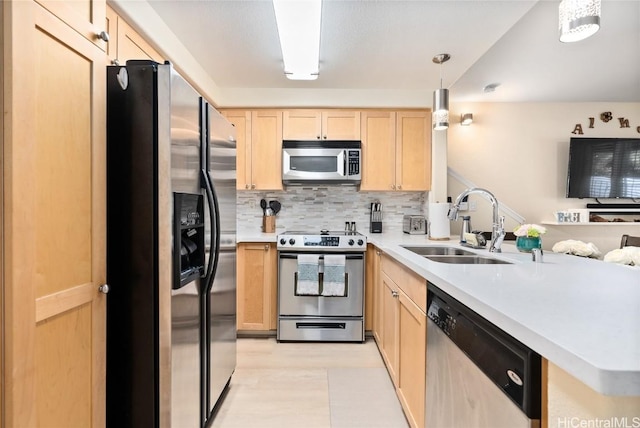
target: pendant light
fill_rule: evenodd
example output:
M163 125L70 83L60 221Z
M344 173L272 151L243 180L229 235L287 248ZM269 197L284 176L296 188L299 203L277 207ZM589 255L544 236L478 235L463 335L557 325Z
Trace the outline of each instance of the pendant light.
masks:
M582 40L594 34L599 30L600 26L601 0L562 0L559 5L559 38L561 42L574 42Z
M449 125L449 93L448 89L442 89L442 64L450 59L450 55L445 53L439 54L433 57L432 61L437 64L440 64L440 88L433 92L433 112L432 114L433 130L446 130Z

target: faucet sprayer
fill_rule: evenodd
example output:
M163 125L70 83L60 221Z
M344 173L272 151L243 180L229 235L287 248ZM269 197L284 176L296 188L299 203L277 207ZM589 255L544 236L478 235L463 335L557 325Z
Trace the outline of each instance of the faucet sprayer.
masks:
M477 193L485 195L491 203L493 208L492 233L489 249L490 252L502 252L500 247L506 234L504 228L504 216L499 216L499 206L498 201L492 193L485 189L479 188L471 188L463 191L456 199L448 214L448 218L455 221L458 217L458 213L461 203L468 195Z

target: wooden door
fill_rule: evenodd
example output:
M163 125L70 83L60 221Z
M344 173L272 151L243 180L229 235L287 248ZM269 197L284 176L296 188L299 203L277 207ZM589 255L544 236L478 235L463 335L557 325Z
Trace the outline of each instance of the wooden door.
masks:
M424 427L425 408L426 368L426 315L403 291L399 289L398 344L399 351L398 370L398 395L411 426L420 428Z
M118 17L117 30L117 60L121 65L125 65L127 60L136 59L140 60L149 59L162 63L164 61L164 57L125 21L120 17Z
M387 274L381 271L380 282L381 280L382 294L381 304L382 308L382 327L383 331L382 338L382 355L394 385L397 385L398 379L398 339L397 335L398 323L398 287L390 278Z
M283 112L283 139L288 140L321 140L322 115L320 111L314 110L291 110Z
M336 110L322 112L322 139L333 140L360 140L361 131L360 127L361 115L360 111Z
M251 125L251 158L252 184L250 188L260 190L282 190L282 132L283 115L282 111L270 110L252 112Z
M425 111L418 111L414 112L397 112L396 157L396 190L411 191L425 191L430 190L431 182L431 121L429 113Z
M105 38L115 37L115 34L109 34L105 26L106 0L35 0L41 5L77 31L84 37L105 52L107 43ZM100 34L104 31L109 36L104 38Z
M270 263L273 251L269 243L240 243L238 247L237 280L237 330L257 330L262 331L271 329L272 317L272 289L270 280L274 275L273 270L275 264Z
M242 110L230 110L221 112L234 126L236 130L236 165L237 173L236 188L239 190L246 190L250 189L251 183L251 112Z
M5 390L4 425L11 426L102 427L105 423L105 380L106 296L98 290L105 280L105 133L105 51L34 1L4 3L8 25L5 30L5 46L10 46L5 74L5 90L4 191L4 215L5 246L3 278L5 289Z
M396 165L395 161L396 151L395 147L396 131L396 113L389 111L364 111L361 115L362 154L363 158L361 190L366 191L391 191L395 189L395 171Z

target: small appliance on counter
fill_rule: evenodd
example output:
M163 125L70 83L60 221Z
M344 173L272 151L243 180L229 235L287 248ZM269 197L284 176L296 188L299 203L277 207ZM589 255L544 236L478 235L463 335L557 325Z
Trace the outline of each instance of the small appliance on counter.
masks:
M415 215L403 215L403 232L409 234L426 234L426 220L423 216Z

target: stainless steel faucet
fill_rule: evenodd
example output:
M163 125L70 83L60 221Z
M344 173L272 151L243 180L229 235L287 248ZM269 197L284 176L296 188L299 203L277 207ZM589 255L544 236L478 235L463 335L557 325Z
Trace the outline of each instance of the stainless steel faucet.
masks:
M461 202L469 195L478 193L486 196L492 204L493 214L492 235L489 250L491 252L501 252L501 245L505 236L504 224L505 218L504 216L499 216L499 205L498 201L492 193L485 189L479 188L471 188L463 191L456 199L448 214L448 218L456 221Z

